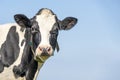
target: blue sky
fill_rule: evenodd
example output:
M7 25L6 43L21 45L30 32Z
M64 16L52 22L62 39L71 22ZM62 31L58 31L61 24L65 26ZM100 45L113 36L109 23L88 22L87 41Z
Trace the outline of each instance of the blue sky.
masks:
M21 13L26 15L30 18L34 16L40 8L47 8L52 9L54 13L58 16L59 19L64 19L65 17L72 16L78 18L78 22L76 26L71 30L69 31L62 31L60 32L58 41L60 46L60 50L59 53L55 52L55 55L48 60L46 62L42 68L39 75L37 80L120 80L120 0L1 0L0 3L0 24L14 22L13 15L16 14Z

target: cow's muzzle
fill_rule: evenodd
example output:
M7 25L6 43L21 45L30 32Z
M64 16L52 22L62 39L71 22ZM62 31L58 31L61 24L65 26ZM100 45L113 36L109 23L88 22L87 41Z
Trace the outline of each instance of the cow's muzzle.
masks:
M43 47L39 47L39 49L41 53L40 57L41 56L50 56L50 54L49 54L51 50L51 47L45 47L47 48Z

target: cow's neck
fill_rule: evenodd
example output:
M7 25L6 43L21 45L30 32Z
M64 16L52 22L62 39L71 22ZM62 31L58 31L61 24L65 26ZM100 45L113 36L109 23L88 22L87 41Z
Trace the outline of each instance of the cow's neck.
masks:
M42 63L38 62L38 67L33 80L36 80L40 70L44 63Z

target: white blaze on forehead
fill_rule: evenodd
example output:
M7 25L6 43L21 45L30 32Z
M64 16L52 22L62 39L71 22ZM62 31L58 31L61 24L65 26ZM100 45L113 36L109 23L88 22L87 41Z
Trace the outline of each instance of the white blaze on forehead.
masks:
M56 18L54 14L48 9L45 9L40 12L42 13L36 16L36 20L38 23L41 35L41 44L39 45L45 45L45 46L49 44L50 46L49 42L50 30L51 30L53 26L56 21Z

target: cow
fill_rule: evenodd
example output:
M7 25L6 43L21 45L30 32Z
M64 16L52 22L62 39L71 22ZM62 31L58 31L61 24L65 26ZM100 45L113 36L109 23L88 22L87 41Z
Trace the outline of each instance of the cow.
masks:
M47 8L43 8L38 11L38 12L34 17L29 19L28 17L23 14L16 14L14 17L16 23L7 25L2 25L0 28L1 32L0 33L4 33L5 35L1 37L0 42L1 46L0 53L0 80L36 80L36 79L41 68L47 59L54 55L55 48L58 52L59 50L59 46L57 40L58 35L60 30L69 30L73 28L77 22L77 18L73 17L66 17L65 19L61 20L58 19L56 15L56 14L53 13L53 11Z

